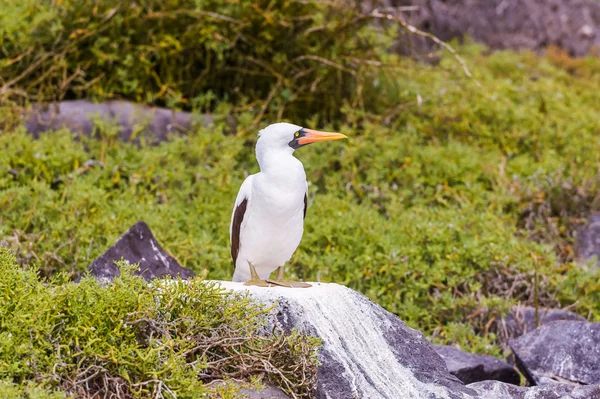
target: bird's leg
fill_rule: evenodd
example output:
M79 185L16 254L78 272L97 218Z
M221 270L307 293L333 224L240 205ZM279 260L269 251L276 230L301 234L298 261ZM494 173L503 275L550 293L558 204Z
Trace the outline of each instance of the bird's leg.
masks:
M285 266L280 266L277 270L277 276L276 280L266 280L270 283L275 284L281 286L292 288L308 288L312 286L309 283L299 282L288 281L284 280L284 270Z
M284 270L285 266L281 266L276 270L278 271L277 276L277 281L283 281L284 275Z
M248 286L271 287L272 285L269 281L261 280L253 264L249 262L248 262L250 270L251 278L251 279L245 282L243 285Z

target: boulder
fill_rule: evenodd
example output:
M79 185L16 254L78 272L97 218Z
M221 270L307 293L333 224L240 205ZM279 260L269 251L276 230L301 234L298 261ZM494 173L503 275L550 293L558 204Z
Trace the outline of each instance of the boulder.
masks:
M592 323L584 321L556 321L544 325L518 338L508 341L515 356L517 366L530 382L531 384L536 385L559 382L578 384L600 384L600 323Z
M532 331L539 326L558 320L566 320L585 321L585 318L575 313L560 309L540 308L538 310L537 323L536 320L536 311L534 307L524 306L514 306L511 311L503 319L500 326L500 336L506 340L518 337L528 332Z
M520 377L517 371L509 364L494 357L469 353L451 346L446 346L434 345L433 347L439 355L443 358L450 373L466 384L487 380L497 380L512 384L519 385L520 381Z
M389 6L399 6L397 15L420 29L434 34L444 41L467 36L494 49L519 49L542 50L550 46L560 47L573 56L582 56L595 51L600 47L600 2L593 0L484 0L382 0ZM405 51L415 48L421 51L428 51L433 45L433 41L413 35L404 35L398 45L398 50Z
M388 312L364 296L342 285L314 283L311 288L297 289L281 287L268 288L249 286L232 282L220 282L224 288L236 292L246 292L255 299L267 305L278 304L273 310L279 323L287 330L294 328L309 334L320 337L322 341L316 399L375 398L379 399L418 398L472 398L477 392L466 387L447 371L444 361L424 338L421 333L408 327L394 315Z
M88 268L90 274L105 282L109 282L120 273L114 262L123 259L132 264L139 263L139 268L135 273L148 281L165 276L180 277L185 279L195 276L192 271L183 267L171 256L162 249L145 222L139 220L120 237L115 244L93 262Z
M49 130L68 129L72 132L89 136L94 133L96 119L106 123L113 123L118 126L120 138L125 141L138 140L132 135L136 129L142 128L149 134L150 142L160 142L166 140L171 133L183 133L193 128L194 124L208 126L213 123L211 115L195 115L191 113L156 107L150 107L125 101L110 101L99 103L86 100L73 100L50 104L33 104L29 109L24 111L22 116L25 122L25 129L36 138L42 133Z

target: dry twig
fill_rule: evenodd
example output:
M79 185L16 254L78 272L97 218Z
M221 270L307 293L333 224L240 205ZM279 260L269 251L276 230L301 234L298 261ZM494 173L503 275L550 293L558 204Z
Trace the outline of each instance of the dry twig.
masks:
M430 33L422 31L398 17L389 13L383 13L377 9L376 9L366 16L376 19L392 21L397 23L409 32L416 35L429 39L452 54L456 60L461 66L466 76L473 80L478 87L482 87L478 80L473 76L463 58L458 54L454 48L434 35Z

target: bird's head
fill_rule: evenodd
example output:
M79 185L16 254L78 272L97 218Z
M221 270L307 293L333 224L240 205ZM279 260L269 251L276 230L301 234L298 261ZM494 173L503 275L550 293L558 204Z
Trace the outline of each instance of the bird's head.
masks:
M321 141L339 140L348 137L339 133L330 133L313 130L289 123L277 123L270 125L259 132L259 137L257 145L266 149L273 150L283 150L292 153L296 149L309 144Z

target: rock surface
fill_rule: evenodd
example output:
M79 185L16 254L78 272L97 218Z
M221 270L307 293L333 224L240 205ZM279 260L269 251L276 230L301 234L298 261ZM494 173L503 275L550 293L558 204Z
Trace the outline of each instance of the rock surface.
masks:
M139 263L139 268L136 273L148 281L165 276L179 276L185 279L195 276L192 271L183 267L171 256L164 251L154 237L147 224L143 221L139 221L126 231L124 235L110 248L93 262L88 268L90 274L103 281L108 282L120 274L118 267L113 262L118 261L122 258L132 264Z
M268 386L264 389L260 390L252 390L245 388L243 388L239 391L240 399L289 399L289 396L279 389L273 386Z
M47 105L35 104L28 110L23 113L23 117L27 131L37 138L41 132L66 128L73 132L88 135L93 135L95 127L94 122L99 119L106 123L113 122L119 126L119 134L122 140L129 141L136 129L143 127L149 132L151 141L158 142L166 140L170 134L186 132L196 124L207 126L213 124L210 115L194 115L190 113L155 107L150 107L125 101L111 101L100 103L96 103L86 100L73 100Z
M492 49L523 49L540 50L552 45L559 47L574 56L582 56L600 48L600 2L593 0L483 0L384 0L389 6L406 6L397 14L420 29L431 33L446 41L468 35L478 42L484 43ZM431 48L432 41L410 35L403 38L399 45L405 49L410 47L425 51Z
M240 381L228 381L227 384L235 384L239 389L236 395L235 399L290 399L290 397L277 387L267 382L262 381L264 388L260 389L251 389L247 384ZM214 381L210 383L212 388L219 388L226 385L225 381L221 382ZM216 389L215 392L208 393L208 398L217 397L214 395L220 395Z
M496 380L517 385L520 383L520 377L517 371L509 364L494 357L469 353L451 346L446 346L434 345L433 347L439 355L443 358L450 373L466 384L487 380Z
M559 309L541 308L538 309L537 324L536 321L536 312L534 307L524 306L514 306L511 311L504 318L500 327L500 334L506 340L518 337L528 332L532 331L539 326L547 324L554 321L563 320L585 321L585 318L575 313Z
M544 325L518 338L511 340L509 344L515 355L517 365L521 371L532 384L538 385L559 382L579 384L600 384L600 323L593 323L582 321L556 321Z
M285 329L296 328L321 338L323 342L320 354L321 365L318 371L317 399L375 398L379 399L440 398L469 398L477 396L477 392L464 386L459 380L448 372L442 359L425 339L421 333L408 327L394 315L386 311L362 295L341 285L312 283L313 287L305 289L247 287L240 283L220 282L225 289L236 291L248 291L251 296L265 304L278 303L277 319Z
M581 386L569 384L556 383L551 385L528 387L522 387L498 381L483 381L467 385L468 387L476 391L479 397L483 399L596 399L600 398L600 386L596 385Z

